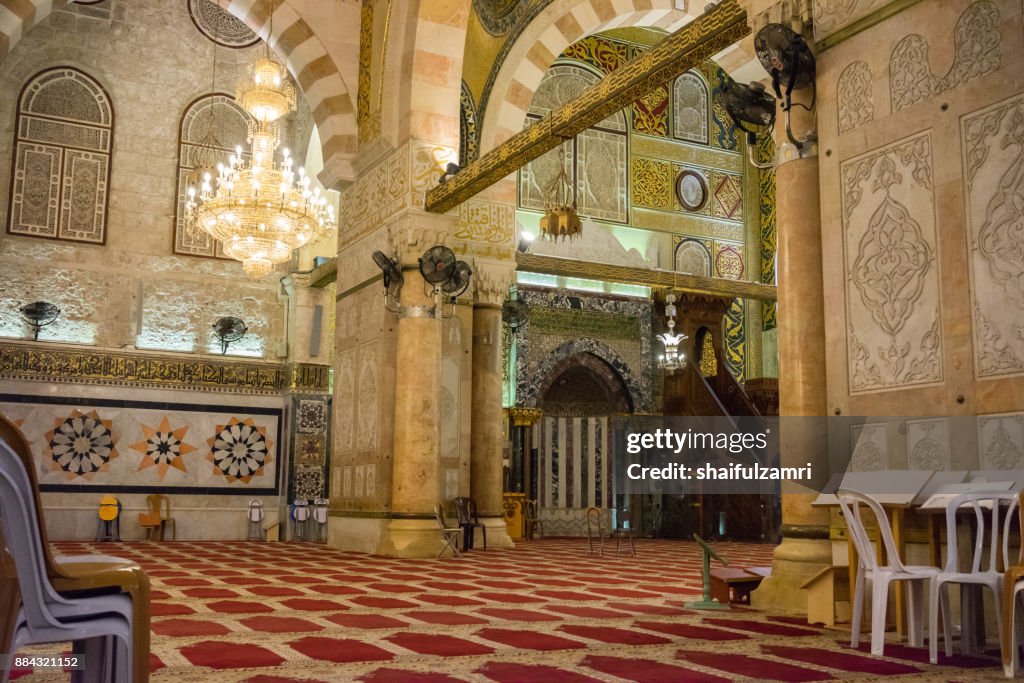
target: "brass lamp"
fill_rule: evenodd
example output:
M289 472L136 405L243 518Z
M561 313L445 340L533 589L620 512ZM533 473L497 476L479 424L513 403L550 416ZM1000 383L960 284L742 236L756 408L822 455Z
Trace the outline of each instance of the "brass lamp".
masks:
M566 173L565 166L565 152L564 145L560 150L560 170L551 187L552 202L539 223L541 234L545 239L557 241L564 238L571 240L582 234L582 225L576 209L576 201L574 189Z

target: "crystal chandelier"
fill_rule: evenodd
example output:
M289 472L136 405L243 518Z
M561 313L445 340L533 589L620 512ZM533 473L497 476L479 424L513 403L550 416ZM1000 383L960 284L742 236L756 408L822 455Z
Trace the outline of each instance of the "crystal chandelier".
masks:
M195 186L189 187L185 205L187 226L194 232L201 230L220 242L226 255L242 262L246 274L253 278L261 278L271 272L277 264L290 260L293 251L328 235L336 229L335 211L318 187L310 188L310 179L302 168L296 169L287 149L282 150L282 161L275 161L275 153L280 143L280 132L276 121L295 109L295 89L287 79L284 67L271 57L268 45L265 57L257 60L250 68L250 77L239 85L235 99L251 117L248 126L249 158L244 158L241 146L225 163L217 163L215 171L205 170Z
M675 318L677 310L675 305L676 295L670 292L666 297L666 311L668 331L655 337L662 342L665 348L665 352L659 359L659 366L665 370L672 371L686 367L686 358L679 348L680 343L688 339L688 335L681 333L675 333L676 322Z

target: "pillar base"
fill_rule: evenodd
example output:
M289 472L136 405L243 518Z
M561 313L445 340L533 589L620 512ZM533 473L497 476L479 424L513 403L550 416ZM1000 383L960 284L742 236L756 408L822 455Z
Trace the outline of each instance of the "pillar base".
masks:
M486 529L488 546L487 544L488 549L493 549L514 548L515 544L509 536L507 526L503 517L481 517L480 520ZM483 548L483 538L482 533L478 530L474 542L474 548Z
M751 595L751 606L760 610L807 615L807 590L800 587L825 567L832 565L831 542L826 538L784 538L773 554L772 572Z

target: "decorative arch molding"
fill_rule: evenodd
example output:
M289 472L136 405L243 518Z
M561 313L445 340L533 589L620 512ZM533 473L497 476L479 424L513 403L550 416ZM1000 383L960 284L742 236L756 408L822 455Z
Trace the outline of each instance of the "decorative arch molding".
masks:
M658 28L671 33L694 19L696 15L677 9L675 0L623 0L614 4L599 0L555 0L534 18L511 47L505 53L499 69L485 87L485 96L477 106L481 115L480 155L484 154L520 130L536 90L555 59L568 47L583 37L622 26ZM733 73L755 61L749 39L718 56L728 58L716 60L727 72Z
M550 352L531 376L541 378L540 382L530 383L526 373L520 373L518 379L519 386L517 392L520 404L525 407L534 407L553 381L579 357L593 357L593 362L602 364L615 374L628 390L630 402L634 410L645 411L648 403L642 383L633 370L613 348L593 338L578 338L562 344Z
M217 4L242 21L281 55L309 105L320 134L324 161L324 171L319 178L326 187L336 186L339 181L353 178L351 160L358 147L356 116L352 94L323 44L312 28L286 0L215 0ZM4 60L21 38L34 26L40 24L53 10L68 6L68 0L0 0L0 63ZM274 35L269 35L270 9L274 7Z
M605 361L589 352L585 352L563 357L543 379L537 393L537 401L544 401L557 380L565 373L571 369L582 368L589 370L614 394L608 398L614 413L634 412L634 404L629 389L621 375Z

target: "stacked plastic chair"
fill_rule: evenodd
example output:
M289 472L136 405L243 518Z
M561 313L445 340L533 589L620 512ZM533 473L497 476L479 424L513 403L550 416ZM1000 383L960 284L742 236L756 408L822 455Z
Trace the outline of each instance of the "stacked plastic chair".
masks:
M327 526L329 517L329 513L328 509L329 503L328 499L322 498L314 500L313 516L315 536L315 541L320 542L326 542L327 534Z
M291 513L293 524L293 540L300 541L308 540L308 522L310 515L308 501L304 499L296 499L293 503Z
M99 524L96 541L120 541L119 532L119 520L122 507L120 502L117 498L108 495L101 499L98 512Z
M247 540L264 540L264 537L262 525L265 515L262 501L254 499L249 501L249 507L247 512L248 526Z
M57 592L46 573L46 562L32 495L33 487L30 479L18 457L5 441L0 441L0 523L15 566L21 603L9 649L13 655L24 645L74 642L74 652L83 655L87 669L75 678L86 681L126 683L132 679L132 628L133 610L132 599L124 594L105 594L89 597L66 598ZM6 661L3 670L3 683L8 681L14 661Z

